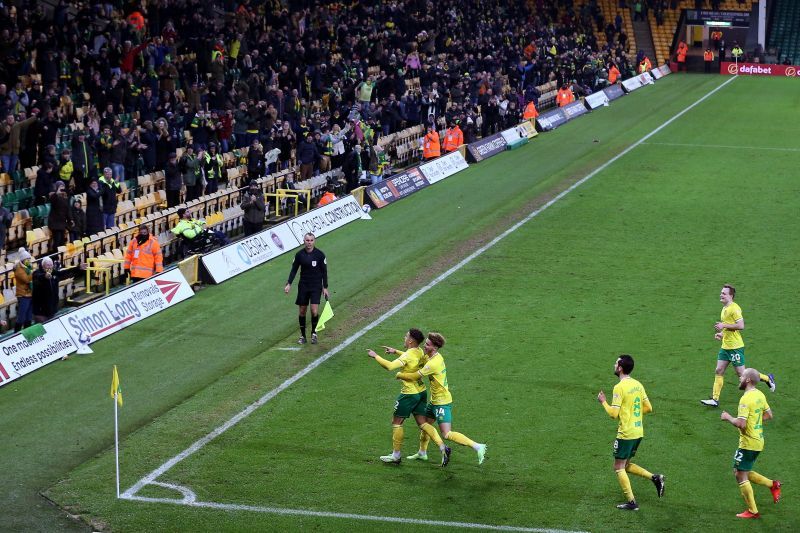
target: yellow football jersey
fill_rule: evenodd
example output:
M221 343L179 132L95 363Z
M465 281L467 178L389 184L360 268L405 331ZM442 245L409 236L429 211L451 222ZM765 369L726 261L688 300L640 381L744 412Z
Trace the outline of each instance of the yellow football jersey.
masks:
M740 431L739 448L756 451L762 451L764 447L763 424L763 413L770 409L765 396L760 390L754 389L745 393L740 399L739 404L737 417L746 420L746 426L744 430Z
M742 348L744 344L740 330L730 330L724 329L723 334L721 349L733 349ZM721 320L723 323L734 324L739 320L743 320L742 312L740 306L734 302L730 303L721 310Z
M443 357L437 351L427 362L419 372L423 376L428 376L430 383L430 392L429 403L433 405L444 405L452 403L452 397L449 391L446 373L446 367Z
M413 373L417 372L424 366L427 361L427 356L421 348L415 347L401 353L397 359L405 364L400 371L407 373ZM414 382L402 381L401 394L414 394L422 392L426 390L426 386L423 380L421 379Z
M643 412L644 404L648 399L643 385L635 379L631 378L627 378L622 380L614 386L611 406L619 408L619 424L617 434L617 438L626 440L635 439L643 437Z

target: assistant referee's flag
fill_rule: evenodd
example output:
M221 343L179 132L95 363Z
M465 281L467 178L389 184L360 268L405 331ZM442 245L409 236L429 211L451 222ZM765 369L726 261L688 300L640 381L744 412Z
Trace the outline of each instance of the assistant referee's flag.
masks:
M335 316L330 302L326 300L325 305L319 317L319 320L315 331L322 331L325 327L325 323Z
M123 405L123 401L121 389L118 374L116 365L114 365L113 369L111 389L110 390L110 395L112 399L115 399L120 407Z

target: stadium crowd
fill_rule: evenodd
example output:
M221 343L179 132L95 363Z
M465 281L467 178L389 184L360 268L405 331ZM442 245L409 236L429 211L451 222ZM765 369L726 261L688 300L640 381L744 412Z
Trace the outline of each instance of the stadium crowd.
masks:
M58 0L55 6L28 0L0 3L0 163L3 173L21 175L21 171L38 165L32 204L49 206L47 224L52 233L52 248L113 226L122 181L155 171L164 171L167 205L180 203L213 192L226 177L221 154L246 146L248 181L296 164L301 181L320 171L342 167L351 190L363 179L377 181L392 155L383 153L376 142L380 137L420 124L429 132L459 125L457 137L443 135L445 151L516 124L539 102L538 86L550 81L578 96L589 94L624 74L633 74L636 63L619 20L606 21L594 0L576 7L572 1L406 0L379 3L296 0L77 2ZM13 214L0 207L2 238ZM594 32L605 32L607 44L600 48ZM247 223L260 228L257 208ZM81 126L66 137L67 126L77 123Z
M69 4L60 0L50 17L40 2L11 2L0 9L0 80L0 111L5 120L0 131L0 158L4 173L41 164L36 197L43 203L59 179L75 192L86 192L95 176L103 190L102 169L111 168L114 181L168 167L169 155L185 143L183 131L190 130L196 161L181 160L179 166L190 195L214 190L215 154L260 143L262 155L279 149L278 160L265 168L254 162L248 169L259 174L288 165L294 155L306 174L323 164L342 165L355 144L372 145L376 138L413 125L460 121L467 142L518 121L526 104L539 98L535 86L551 80L571 85L576 95L586 94L606 83L606 69L612 62L623 72L631 72L634 64L625 52L626 38L619 25L606 29L610 44L600 51L593 32L604 28L604 20L594 1L575 9L571 1L523 3L480 0L473 2L408 0L371 4L325 1L261 1L223 2L177 1ZM88 104L88 112L79 117L85 128L71 139L71 145L55 153L59 129L77 120L76 109ZM205 191L199 191L191 174L211 175ZM369 150L362 150L363 168L369 168Z

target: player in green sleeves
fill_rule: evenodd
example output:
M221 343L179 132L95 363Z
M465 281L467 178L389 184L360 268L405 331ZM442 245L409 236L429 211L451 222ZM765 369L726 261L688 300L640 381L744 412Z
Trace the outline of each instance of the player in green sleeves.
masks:
M720 394L724 383L724 372L731 363L740 378L745 370L744 344L741 332L745 327L742 311L739 305L734 302L736 290L733 286L727 284L722 287L720 295L720 301L723 305L720 321L715 324L716 333L714 338L722 341L721 347L718 353L714 384L711 397L700 401L705 405L711 407L718 407ZM776 388L774 374L760 374L759 378L769 386L770 391L774 392Z
M404 437L403 421L413 415L419 425L426 424L425 411L427 403L427 393L424 381L421 378L415 381L403 381L401 391L396 401L392 421L392 437L393 449L392 454L379 457L382 462L398 464L401 462L401 450ZM392 361L386 360L372 350L368 350L368 355L387 370L396 370L401 369L405 372L416 372L423 367L427 360L427 356L419 346L424 341L424 335L419 329L411 328L404 337L404 346L406 350L402 352L392 347L382 346L387 354L400 354L397 358ZM416 459L428 460L426 455L424 458L416 457Z
M423 348L428 360L421 370L411 373L401 372L397 374L397 378L406 382L414 382L428 375L430 386L430 399L426 410L427 424L420 426L439 447L443 454L442 466L447 466L451 449L445 445L432 425L436 421L444 438L465 446L469 446L476 451L479 465L484 462L487 445L475 442L462 434L451 430L452 418L451 410L452 402L452 397L449 391L444 359L438 350L444 346L445 340L441 333L429 332Z
M735 453L733 466L734 474L747 507L745 511L735 516L745 519L754 519L760 517L755 501L751 482L768 487L771 491L774 503L778 503L781 496L781 482L777 480L771 480L752 470L756 459L764 447L763 421L773 419L773 414L764 394L755 387L761 379L758 371L750 367L741 374L739 388L745 391L739 402L737 417L735 418L725 411L721 412L721 420L726 421L737 427L740 433L738 448Z
M659 497L663 497L665 486L665 477L661 474L654 474L631 462L643 438L643 415L652 411L652 406L641 383L630 377L634 367L634 359L629 355L623 354L615 361L614 374L619 377L619 382L614 386L611 406L607 403L605 394L601 389L597 398L609 416L619 420L617 435L613 445L614 469L619 483L628 502L617 505L617 509L636 511L640 508L635 499L628 476L629 473L650 479L655 486Z

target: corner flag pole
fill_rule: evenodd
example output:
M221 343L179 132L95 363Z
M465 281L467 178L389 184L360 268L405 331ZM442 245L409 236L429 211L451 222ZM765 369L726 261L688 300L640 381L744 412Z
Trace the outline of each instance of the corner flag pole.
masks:
M118 392L115 392L114 397L114 416L115 448L116 477L116 496L118 500L120 497L120 484L119 451L118 424Z

